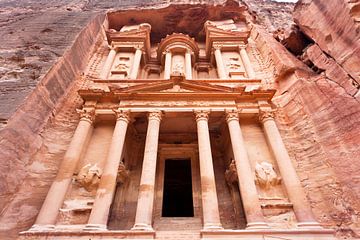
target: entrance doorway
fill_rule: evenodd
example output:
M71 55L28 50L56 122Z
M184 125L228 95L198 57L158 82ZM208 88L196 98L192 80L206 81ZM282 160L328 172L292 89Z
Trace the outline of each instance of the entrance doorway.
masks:
M163 192L162 217L194 217L193 193L192 188L191 159L166 159L165 162L164 185Z

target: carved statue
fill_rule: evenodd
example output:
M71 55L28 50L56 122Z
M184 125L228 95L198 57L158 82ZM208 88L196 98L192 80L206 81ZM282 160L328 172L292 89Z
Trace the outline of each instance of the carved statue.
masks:
M78 183L88 191L91 191L95 189L98 185L100 181L100 178L102 174L102 170L96 165L98 164L92 165L89 163L81 168L75 179L77 183Z
M120 183L124 183L126 179L129 175L129 171L128 171L123 163L120 163L118 170L117 178L117 182Z
M185 72L183 70L183 64L179 62L176 62L173 67L173 72L176 73L181 73Z
M230 184L231 184L238 181L238 179L236 167L235 160L232 159L227 170L225 172L225 178L227 183Z
M272 164L267 162L262 162L261 164L257 163L255 167L255 173L256 183L261 187L265 189L269 189L272 186L274 186L280 183L281 182L281 178L279 177L278 176L275 171Z

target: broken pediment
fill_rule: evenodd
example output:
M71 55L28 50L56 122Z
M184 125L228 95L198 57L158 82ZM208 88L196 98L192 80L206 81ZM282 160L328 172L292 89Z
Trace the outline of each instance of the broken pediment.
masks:
M208 58L211 53L212 48L220 43L221 47L226 47L227 45L230 47L234 47L234 46L246 44L249 36L250 32L245 22L236 23L231 19L227 20L219 21L207 21L204 26L205 31L206 35L206 44L205 51Z

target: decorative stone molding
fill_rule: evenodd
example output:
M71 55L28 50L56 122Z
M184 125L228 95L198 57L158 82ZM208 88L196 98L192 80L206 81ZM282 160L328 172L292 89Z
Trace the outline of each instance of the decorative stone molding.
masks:
M259 120L262 124L263 123L268 120L273 120L275 116L275 110L261 110L260 108L259 115Z
M80 116L80 120L89 121L87 122L93 123L95 119L95 110L94 108L90 109L82 108L84 109L76 109L77 112Z
M130 120L130 112L129 110L113 109L114 113L115 112L117 122L119 120L126 121L128 123Z
M226 116L226 121L228 122L234 120L240 121L239 120L239 111L236 109L233 109L229 110L225 110Z
M194 113L195 113L195 117L196 121L204 120L208 121L209 116L210 112L209 110L195 110Z
M149 112L148 115L148 119L151 120L156 120L161 121L162 119L162 115L163 115L162 111L151 111L153 112Z
M261 162L260 164L256 162L255 171L255 183L261 187L262 188L266 189L270 189L271 186L275 186L281 183L281 179L276 173L272 164L267 162Z
M79 172L75 178L75 181L81 186L85 188L89 192L95 189L98 185L102 174L102 170L95 164L93 165L89 163L81 168Z

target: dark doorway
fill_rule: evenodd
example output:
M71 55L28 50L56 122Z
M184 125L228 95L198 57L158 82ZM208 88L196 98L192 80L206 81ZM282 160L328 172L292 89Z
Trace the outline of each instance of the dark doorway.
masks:
M163 196L162 217L193 217L194 215L193 203L192 188L191 165L190 159L166 159L165 162L164 187L163 192Z

